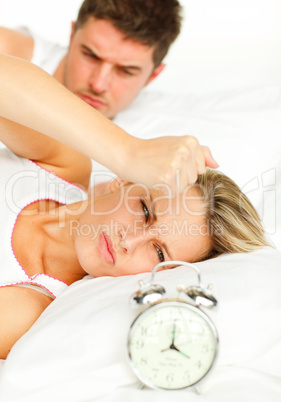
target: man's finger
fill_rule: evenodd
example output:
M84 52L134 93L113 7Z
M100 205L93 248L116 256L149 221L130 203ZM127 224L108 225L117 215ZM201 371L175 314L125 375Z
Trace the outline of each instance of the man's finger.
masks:
M210 149L206 146L202 146L204 155L205 157L205 162L207 167L213 168L215 169L219 167L219 165L215 160L212 155Z

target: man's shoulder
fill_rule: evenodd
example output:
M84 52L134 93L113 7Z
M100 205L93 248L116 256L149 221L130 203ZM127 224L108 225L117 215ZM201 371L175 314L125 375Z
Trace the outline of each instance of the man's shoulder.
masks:
M30 61L32 57L33 53L34 42L32 37L22 32L12 29L5 27L0 27L0 53L4 53L13 56L22 58Z

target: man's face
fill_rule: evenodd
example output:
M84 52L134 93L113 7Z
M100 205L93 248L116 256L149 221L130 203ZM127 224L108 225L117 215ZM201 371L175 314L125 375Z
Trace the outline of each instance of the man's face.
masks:
M138 94L141 89L155 78L162 70L165 65L160 65L155 70L153 60L153 52L154 48L142 45L132 40L124 40L123 34L119 31L110 23L104 20L98 20L90 17L84 25L76 31L72 32L69 49L65 64L64 77L64 85L75 94L99 111L107 117L112 118L120 111L126 108Z

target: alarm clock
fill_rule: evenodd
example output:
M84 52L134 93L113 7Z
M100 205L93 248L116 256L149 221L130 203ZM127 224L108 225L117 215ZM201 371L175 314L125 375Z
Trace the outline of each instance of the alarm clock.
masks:
M139 282L140 289L131 296L130 301L132 305L146 307L133 322L130 328L128 336L127 349L129 361L134 373L143 384L153 389L175 390L186 389L196 386L203 380L213 367L218 352L218 334L214 324L207 314L203 311L202 307L213 308L217 303L209 288L204 288L201 283L199 268L193 264L180 261L167 261L156 265L152 272L151 278L148 283ZM185 288L182 284L177 287L178 292L184 294L186 298L164 298L165 290L162 286L151 283L158 268L169 265L188 266L197 272L199 285Z

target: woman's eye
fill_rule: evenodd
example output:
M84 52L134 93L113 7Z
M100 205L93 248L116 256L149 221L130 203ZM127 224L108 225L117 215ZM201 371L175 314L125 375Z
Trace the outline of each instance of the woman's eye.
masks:
M163 262L165 259L164 254L161 249L162 248L160 248L157 246L155 246L158 258L160 262Z
M143 200L141 200L141 203L145 219L145 222L148 223L150 219L150 213L148 208L147 207L147 206Z

